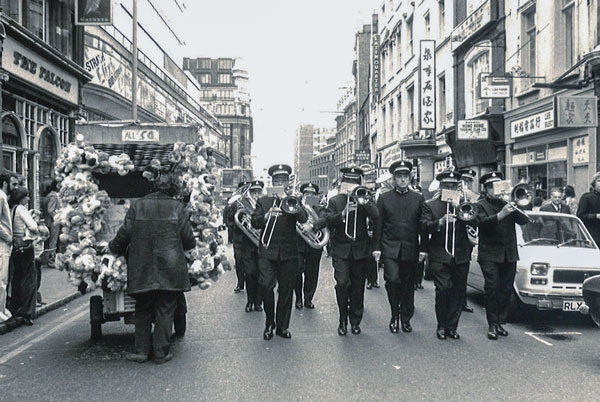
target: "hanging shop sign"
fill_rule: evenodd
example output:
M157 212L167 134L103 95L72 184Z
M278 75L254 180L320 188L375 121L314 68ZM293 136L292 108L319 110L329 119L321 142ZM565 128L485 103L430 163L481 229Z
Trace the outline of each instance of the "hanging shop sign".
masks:
M371 162L370 161L370 150L360 149L359 150L355 150L354 155L354 159L357 164L362 164Z
M515 120L510 122L510 137L513 139L536 133L551 129L555 127L554 108L546 111Z
M503 77L490 77L490 73L480 73L480 98L484 99L495 98L509 98L511 95L511 86L510 82L507 78Z
M556 96L557 114L557 127L596 127L598 123L597 112L597 97L593 96Z
M375 101L379 99L380 93L380 53L380 34L372 34L372 53L373 57L372 62L372 96Z
M57 97L74 104L78 104L78 81L75 76L55 66L37 53L31 50L9 37L4 40L4 49L2 53L2 67L12 75L22 79L31 84L47 91Z
M491 0L487 0L483 4L460 23L456 27L452 32L451 37L451 43L452 51L456 50L470 38L480 31L490 23L496 19L492 10Z
M489 126L487 120L459 120L457 123L457 140L489 140Z
M75 25L112 25L112 0L75 0Z
M435 108L436 81L435 58L435 40L420 40L420 47L419 83L419 129L436 129Z

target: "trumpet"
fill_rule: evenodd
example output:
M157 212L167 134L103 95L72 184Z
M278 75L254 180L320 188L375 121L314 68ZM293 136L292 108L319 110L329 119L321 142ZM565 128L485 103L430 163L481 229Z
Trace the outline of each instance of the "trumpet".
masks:
M364 186L358 186L353 189L352 193L348 196L348 200L345 209L345 232L346 236L352 240L356 240L358 207L358 206L367 204L371 200L370 189ZM354 217L354 221L352 229L352 232L350 232L350 214L353 213Z
M296 214L301 211L302 206L301 201L298 197L294 196L287 196L281 200L277 195L274 195L274 200L271 209L276 208L279 200L279 207L284 213L291 214ZM265 228L261 237L261 245L267 250L270 245L276 224L277 224L278 218L281 213L277 212L274 214L270 214L265 225ZM270 224L271 226L270 230L268 230ZM269 232L267 237L267 231Z

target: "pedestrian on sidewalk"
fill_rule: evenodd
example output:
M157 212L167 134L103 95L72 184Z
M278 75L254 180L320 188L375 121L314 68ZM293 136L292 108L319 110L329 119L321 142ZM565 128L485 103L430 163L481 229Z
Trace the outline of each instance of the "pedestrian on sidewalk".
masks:
M53 180L48 184L47 191L48 191L43 201L42 206L43 216L45 224L49 230L50 234L46 246L46 257L47 261L46 264L48 268L55 268L56 251L58 246L58 240L60 228L54 224L54 215L60 207L60 203L57 192L57 188L58 184L57 180Z
M141 363L148 360L152 345L155 363L165 363L173 358L170 348L171 331L178 299L182 293L191 290L184 251L194 248L196 242L185 206L181 201L173 199L178 190L179 179L172 173L160 175L155 182L155 192L140 198L129 208L124 222L109 245L109 250L122 255L128 253L127 291L135 300L135 351L126 355L127 360ZM152 335L152 324L154 318L154 332Z
M566 185L563 192L564 194L564 200L565 204L570 208L571 214L575 215L577 214L578 202L576 198L574 187L571 185Z
M13 316L7 307L7 294L9 275L9 263L12 246L12 220L7 195L10 179L10 175L6 173L1 173L0 176L0 322L6 321Z
M40 307L46 304L43 300L40 292L40 288L42 279L42 266L45 262L45 243L49 236L49 230L43 223L41 220L41 211L33 209L29 211L38 226L38 234L33 238L34 262L37 276L36 289L36 306Z
M11 196L12 210L13 244L12 253L10 258L10 262L13 266L13 275L11 285L11 303L14 315L22 317L25 325L33 325L33 318L36 308L37 274L34 263L34 252L32 239L30 235L38 232L38 228L36 223L28 210L29 198L29 191L24 187L18 187L13 192Z
M600 172L596 172L592 178L590 191L582 195L580 199L577 211L577 216L581 219L591 235L596 244L600 246Z

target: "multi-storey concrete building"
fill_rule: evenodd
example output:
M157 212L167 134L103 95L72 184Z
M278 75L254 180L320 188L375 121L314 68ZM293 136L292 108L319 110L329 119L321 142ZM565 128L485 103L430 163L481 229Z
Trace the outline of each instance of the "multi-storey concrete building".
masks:
M294 143L294 163L293 170L299 183L300 183L310 180L310 162L314 154L314 144L315 130L313 125L307 124L303 124L297 128Z
M321 148L320 152L311 159L310 164L310 177L309 181L318 185L321 192L326 194L332 185L335 175L334 151L335 149L335 137L329 139L327 145Z
M322 149L330 144L332 138L334 139L336 134L336 130L332 128L314 128L313 143L313 155L317 155Z
M334 151L335 179L340 176L339 168L355 164L354 152L357 149L356 122L357 115L356 110L356 100L354 87L349 87L339 101L337 107L341 114L336 117L336 142Z
M354 78L357 117L356 120L357 141L356 149L366 150L370 153L370 135L369 118L370 108L369 103L370 83L369 79L371 59L371 25L363 25L362 30L355 34L354 57L352 71Z

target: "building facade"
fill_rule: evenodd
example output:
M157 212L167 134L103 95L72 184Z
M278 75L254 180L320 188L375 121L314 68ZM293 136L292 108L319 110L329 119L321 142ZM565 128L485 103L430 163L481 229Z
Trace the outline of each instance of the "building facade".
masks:
M369 121L370 107L369 101L370 87L370 79L369 79L371 60L371 25L366 24L361 28L363 29L355 34L355 39L354 52L355 56L352 70L354 78L356 102L356 112L357 140L356 149L366 150L370 153L370 125Z
M307 182L310 178L310 162L315 153L315 126L308 124L303 124L297 128L294 141L294 163L293 170L299 183Z
M335 139L331 138L326 146L322 148L320 152L311 159L310 164L310 177L309 181L318 185L321 192L326 194L329 189L331 189L335 176L334 149L335 151Z
M82 114L81 88L92 78L81 66L83 57L83 29L74 26L74 5L69 2L48 0L29 4L13 1L0 1L2 9L0 19L1 45L0 85L1 91L1 138L2 168L21 175L30 192L31 207L39 208L40 197L45 195L45 184L53 179L56 160L63 147L74 138L74 123Z
M332 128L321 128L315 127L313 133L313 155L316 155L321 152L322 149L330 144L332 139L335 139L336 130Z
M335 177L336 179L340 177L340 173L339 169L346 166L355 165L355 160L354 155L357 148L357 126L356 122L357 118L356 107L357 103L356 100L354 87L349 87L339 101L337 107L340 113L336 118L336 143L334 151Z

